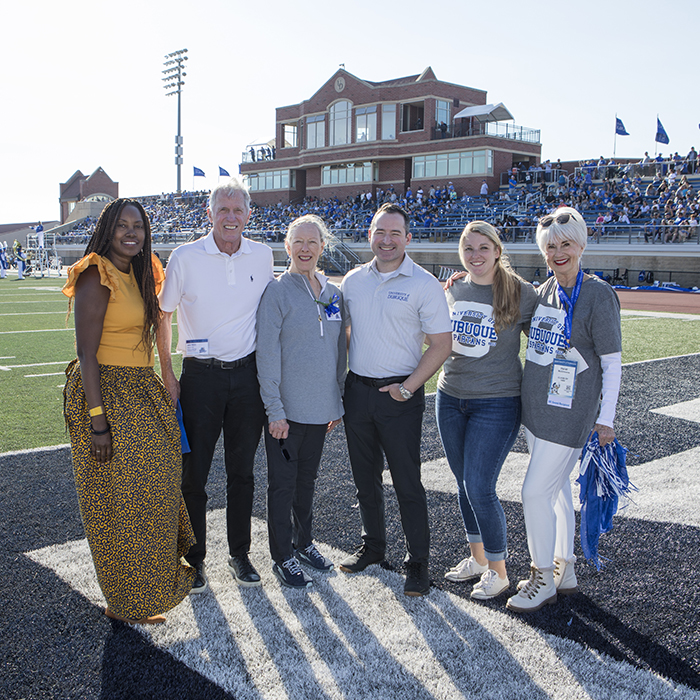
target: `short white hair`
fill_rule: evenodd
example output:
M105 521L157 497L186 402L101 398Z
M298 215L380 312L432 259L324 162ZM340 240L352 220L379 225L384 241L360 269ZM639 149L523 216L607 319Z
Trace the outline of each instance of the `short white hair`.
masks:
M231 179L218 185L211 191L208 203L209 210L213 213L215 212L215 204L218 196L233 197L236 192L241 192L243 196L246 209L250 211L250 193L248 188L243 181L236 177L232 177Z
M588 236L587 226L581 214L575 209L571 207L560 207L552 213L540 219L537 227L536 240L541 253L546 257L546 248L551 243L558 243L564 240L569 240L575 242L584 250L587 244Z

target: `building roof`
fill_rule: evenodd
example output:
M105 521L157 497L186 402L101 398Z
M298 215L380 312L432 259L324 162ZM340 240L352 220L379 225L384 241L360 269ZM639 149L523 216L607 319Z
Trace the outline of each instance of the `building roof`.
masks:
M454 119L474 117L481 122L511 120L514 118L502 102L497 104L479 105L466 108L454 115Z
M375 86L396 86L404 84L408 84L418 82L425 80L437 80L437 79L431 67L429 66L420 74L402 77L385 81L373 82L375 81L365 81L370 85Z

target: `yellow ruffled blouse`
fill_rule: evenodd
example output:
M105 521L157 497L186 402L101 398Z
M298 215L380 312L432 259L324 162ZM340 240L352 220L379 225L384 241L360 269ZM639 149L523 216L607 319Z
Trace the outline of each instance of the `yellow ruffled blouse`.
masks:
M68 280L62 290L67 297L72 298L75 294L75 285L79 276L91 265L97 266L101 284L110 290L110 296L104 320L102 334L97 354L97 362L104 365L145 367L154 365L154 352L148 353L141 343L144 324L144 303L132 269L127 273L123 273L114 266L110 260L95 253L90 253L70 267L68 271ZM160 260L152 254L152 264L157 295L165 277Z

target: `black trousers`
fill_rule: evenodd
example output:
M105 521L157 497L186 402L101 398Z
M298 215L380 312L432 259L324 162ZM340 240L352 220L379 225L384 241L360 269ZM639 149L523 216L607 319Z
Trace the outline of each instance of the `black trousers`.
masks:
M279 564L293 556L294 549L305 547L312 543L312 513L314 490L325 439L327 424L305 424L289 421L289 434L285 440L274 439L265 428L265 441L268 469L268 485L267 498L269 545L272 559Z
M230 369L223 369L202 364L194 360L184 359L180 385L184 427L192 452L183 455L183 475L182 490L197 542L185 557L192 566L201 563L206 555L206 487L214 450L223 427L227 486L227 532L230 556L240 555L249 552L251 537L251 518L254 488L253 467L256 452L265 418L264 406L260 397L256 366L253 358L247 365Z
M346 381L344 400L345 410L344 419L352 471L357 491L365 545L381 554L386 551L385 507L382 474L385 454L396 492L408 554L406 561L427 564L429 556L429 526L426 494L421 481L420 448L422 421L424 409L424 393L422 388L408 401L400 402L393 399L388 392L380 392L378 388L365 385L350 372Z

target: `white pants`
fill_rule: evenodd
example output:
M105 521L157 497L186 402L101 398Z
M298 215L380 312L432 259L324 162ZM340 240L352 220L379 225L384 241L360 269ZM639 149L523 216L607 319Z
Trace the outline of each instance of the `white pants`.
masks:
M555 556L570 561L574 559L573 551L575 531L575 521L571 487L569 477L581 453L581 448L573 448L536 438L528 429L524 431L531 456L522 489L522 497L528 544L532 562L540 570L553 570Z

